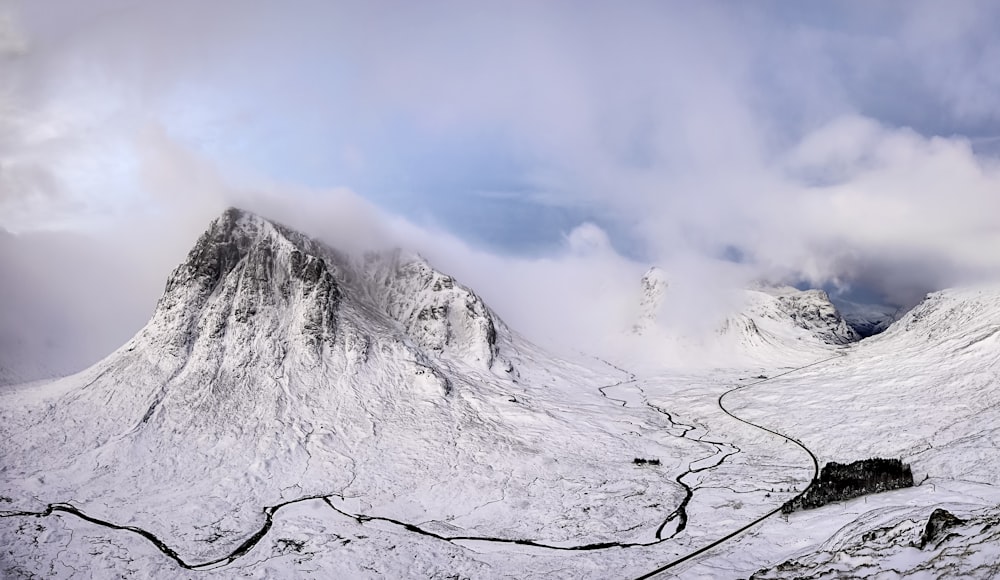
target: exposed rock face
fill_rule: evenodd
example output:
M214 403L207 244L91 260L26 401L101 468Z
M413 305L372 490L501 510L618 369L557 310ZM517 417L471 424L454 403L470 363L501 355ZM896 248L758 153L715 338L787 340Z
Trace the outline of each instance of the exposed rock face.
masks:
M301 236L261 218L231 207L214 221L196 243L185 261L171 274L152 320L142 335L149 341L168 341L175 355L185 357L201 354L208 358L220 358L224 353L217 348L226 337L236 344L254 344L269 337L277 339L276 331L280 330L282 346L273 345L279 351L302 342L316 355L320 355L320 344L333 345L338 323L337 318L342 292L330 264L331 255ZM291 325L280 319L279 312L291 312Z
M872 458L845 464L831 462L823 467L819 478L815 480L804 495L789 502L782 506L782 512L787 514L800 509L812 509L831 503L847 500L865 495L914 486L913 478L910 466L897 459Z
M782 293L777 296L780 303L785 312L792 318L799 327L808 330L829 344L845 344L857 341L861 338L847 323L842 317L835 305L831 302L826 292L817 289Z
M372 306L400 324L402 332L427 354L445 356L490 369L499 353L497 328L503 325L477 295L448 276L436 271L420 257L403 257L399 252L369 255L363 263L354 263L337 252L286 228L232 207L214 221L193 247L184 263L171 274L148 333L169 338L178 357L190 354L199 338L214 341L243 330L258 332L262 323L271 328L266 334L271 337L280 326L284 345L303 343L318 357L323 345L333 346L341 330L356 335L342 325L339 316L342 301L349 298L363 309ZM280 311L289 313L293 323L290 327L281 320L265 320ZM259 337L235 337L246 344L259 342Z
M448 357L456 357L487 370L493 368L499 357L498 329L507 330L478 295L452 278L435 270L422 257L394 252L386 255L369 255L366 259L366 272L373 280L374 298L385 313L400 323L408 336L424 349ZM509 372L513 369L508 361L502 360L502 369Z
M754 580L770 580L864 578L996 578L1000 572L996 551L1000 541L1000 514L995 506L971 513L963 521L942 508L935 509L928 519L927 508L915 506L909 509L872 512L840 530L814 552L799 555L795 558L756 572L750 577Z
M946 531L950 529L964 524L965 520L958 518L948 511L941 508L934 510L930 516L920 538L919 546L922 550L932 542L936 542L943 539Z

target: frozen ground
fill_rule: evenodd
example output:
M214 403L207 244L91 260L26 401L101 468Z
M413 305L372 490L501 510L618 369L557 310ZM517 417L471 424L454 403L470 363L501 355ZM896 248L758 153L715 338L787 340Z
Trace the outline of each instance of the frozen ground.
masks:
M662 568L661 577L836 577L903 573L958 577L996 575L997 539L988 525L1000 516L998 478L1000 291L993 287L936 294L881 335L849 346L827 344L844 331L821 295L749 292L743 310L722 322L712 351L721 362L711 368L651 363L639 353L696 351L705 344L660 335L644 322L644 348L607 363L585 355L554 356L509 331L472 292L415 257L392 255L354 262L257 217L234 212L221 217L176 272L150 324L120 350L84 373L47 384L25 386L0 392L0 570L4 577L315 578L639 578ZM810 451L821 462L893 455L911 463L919 486L784 516L769 515L806 486L816 469ZM930 547L914 548L930 512L941 506L965 521ZM655 284L655 299L670 299L666 285Z

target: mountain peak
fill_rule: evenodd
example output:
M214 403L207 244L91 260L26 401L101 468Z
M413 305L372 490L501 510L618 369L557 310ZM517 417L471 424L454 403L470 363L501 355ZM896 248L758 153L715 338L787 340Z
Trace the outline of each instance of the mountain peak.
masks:
M249 344L257 342L262 333L273 333L280 327L288 343L303 343L314 356L320 355L320 343L332 344L335 332L337 313L343 292L334 275L333 252L305 237L253 213L236 208L229 208L211 222L189 252L184 262L175 269L169 278L152 320L143 333L149 340L170 345L177 356L185 359L194 351L205 350L210 342L228 337Z
M239 340L254 345L265 335L289 345L305 343L311 356L323 357L323 345L333 346L345 322L342 306L348 302L350 312L381 312L382 323L397 327L390 334L400 333L399 340L415 345L423 354L432 358L444 357L490 370L499 359L505 372L513 372L510 362L499 358L499 336L508 334L501 321L473 291L433 268L421 255L400 251L366 254L363 259L350 258L316 240L250 212L231 207L214 219L169 279L148 332L160 344L172 344L178 356L185 357L191 345L205 339L216 340L232 332L245 337ZM283 336L273 335L279 327Z
M666 272L657 266L652 266L645 272L640 281L639 317L632 330L636 334L643 334L655 325L664 301L669 285Z
M273 257L278 254L288 254L292 274L316 276L315 270L307 272L303 254L315 254L323 261L323 257L333 257L335 252L288 228L252 212L231 206L212 221L189 252L186 259L172 274L167 286L168 291L174 286L198 281L205 286L214 286L244 259L251 257L259 276L270 277L274 271Z
M221 275L229 271L247 249L253 236L249 230L246 217L252 216L236 208L230 208L214 219L189 252L185 261L172 275L168 284L168 291L172 284L182 284L201 277L207 281L217 281ZM258 225L264 221L259 219Z
M229 207L210 223L205 233L218 238L235 238L254 237L282 227L277 224L255 213L235 207Z
M791 286L763 284L757 284L756 291L773 296L781 308L799 328L810 331L813 335L827 343L840 345L855 342L861 338L853 328L845 321L837 308L831 301L827 292L821 289L812 289L800 290Z

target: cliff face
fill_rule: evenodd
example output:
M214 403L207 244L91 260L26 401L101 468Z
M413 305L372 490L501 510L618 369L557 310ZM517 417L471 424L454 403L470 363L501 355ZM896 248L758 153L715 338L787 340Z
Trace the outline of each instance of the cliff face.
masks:
M421 257L396 252L385 254L371 254L365 259L364 276L369 279L373 299L386 314L401 324L406 334L423 349L452 360L461 360L483 370L491 370L498 361L500 333L509 334L504 324L493 313L478 295L449 276L435 270ZM511 372L513 368L510 362L504 358L500 370Z
M801 290L792 287L759 283L754 290L774 298L779 309L788 316L796 327L807 331L825 343L835 345L842 345L858 341L862 338L845 319L824 290L819 289Z
M778 299L785 311L799 327L808 330L825 342L832 344L846 344L860 340L860 336L843 318L837 308L830 300L828 295L822 290L815 289L780 295Z
M186 260L171 275L151 321L141 334L145 342L169 344L177 356L205 355L224 338L236 344L281 343L286 348L306 347L315 356L320 356L320 344L332 345L337 334L338 318L343 293L331 252L276 224L237 209L229 209L212 223L190 251ZM286 312L292 315L290 321L281 320Z

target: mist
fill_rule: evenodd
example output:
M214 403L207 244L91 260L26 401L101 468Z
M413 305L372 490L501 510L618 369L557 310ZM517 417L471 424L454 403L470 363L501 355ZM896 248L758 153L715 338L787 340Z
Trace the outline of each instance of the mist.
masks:
M44 0L0 3L0 227L4 228L0 297L3 344L61 345L59 357L80 368L112 350L144 324L167 276L211 219L229 205L246 207L350 251L398 246L413 249L481 294L513 328L537 340L586 350L631 325L641 273L653 263L668 271L675 292L666 321L694 333L734 307L728 290L758 279L830 289L834 293L908 308L932 290L995 278L1000 270L1000 150L1000 41L995 32L1000 9L991 2L849 2L827 5L650 2L616 3L304 2L173 2Z

